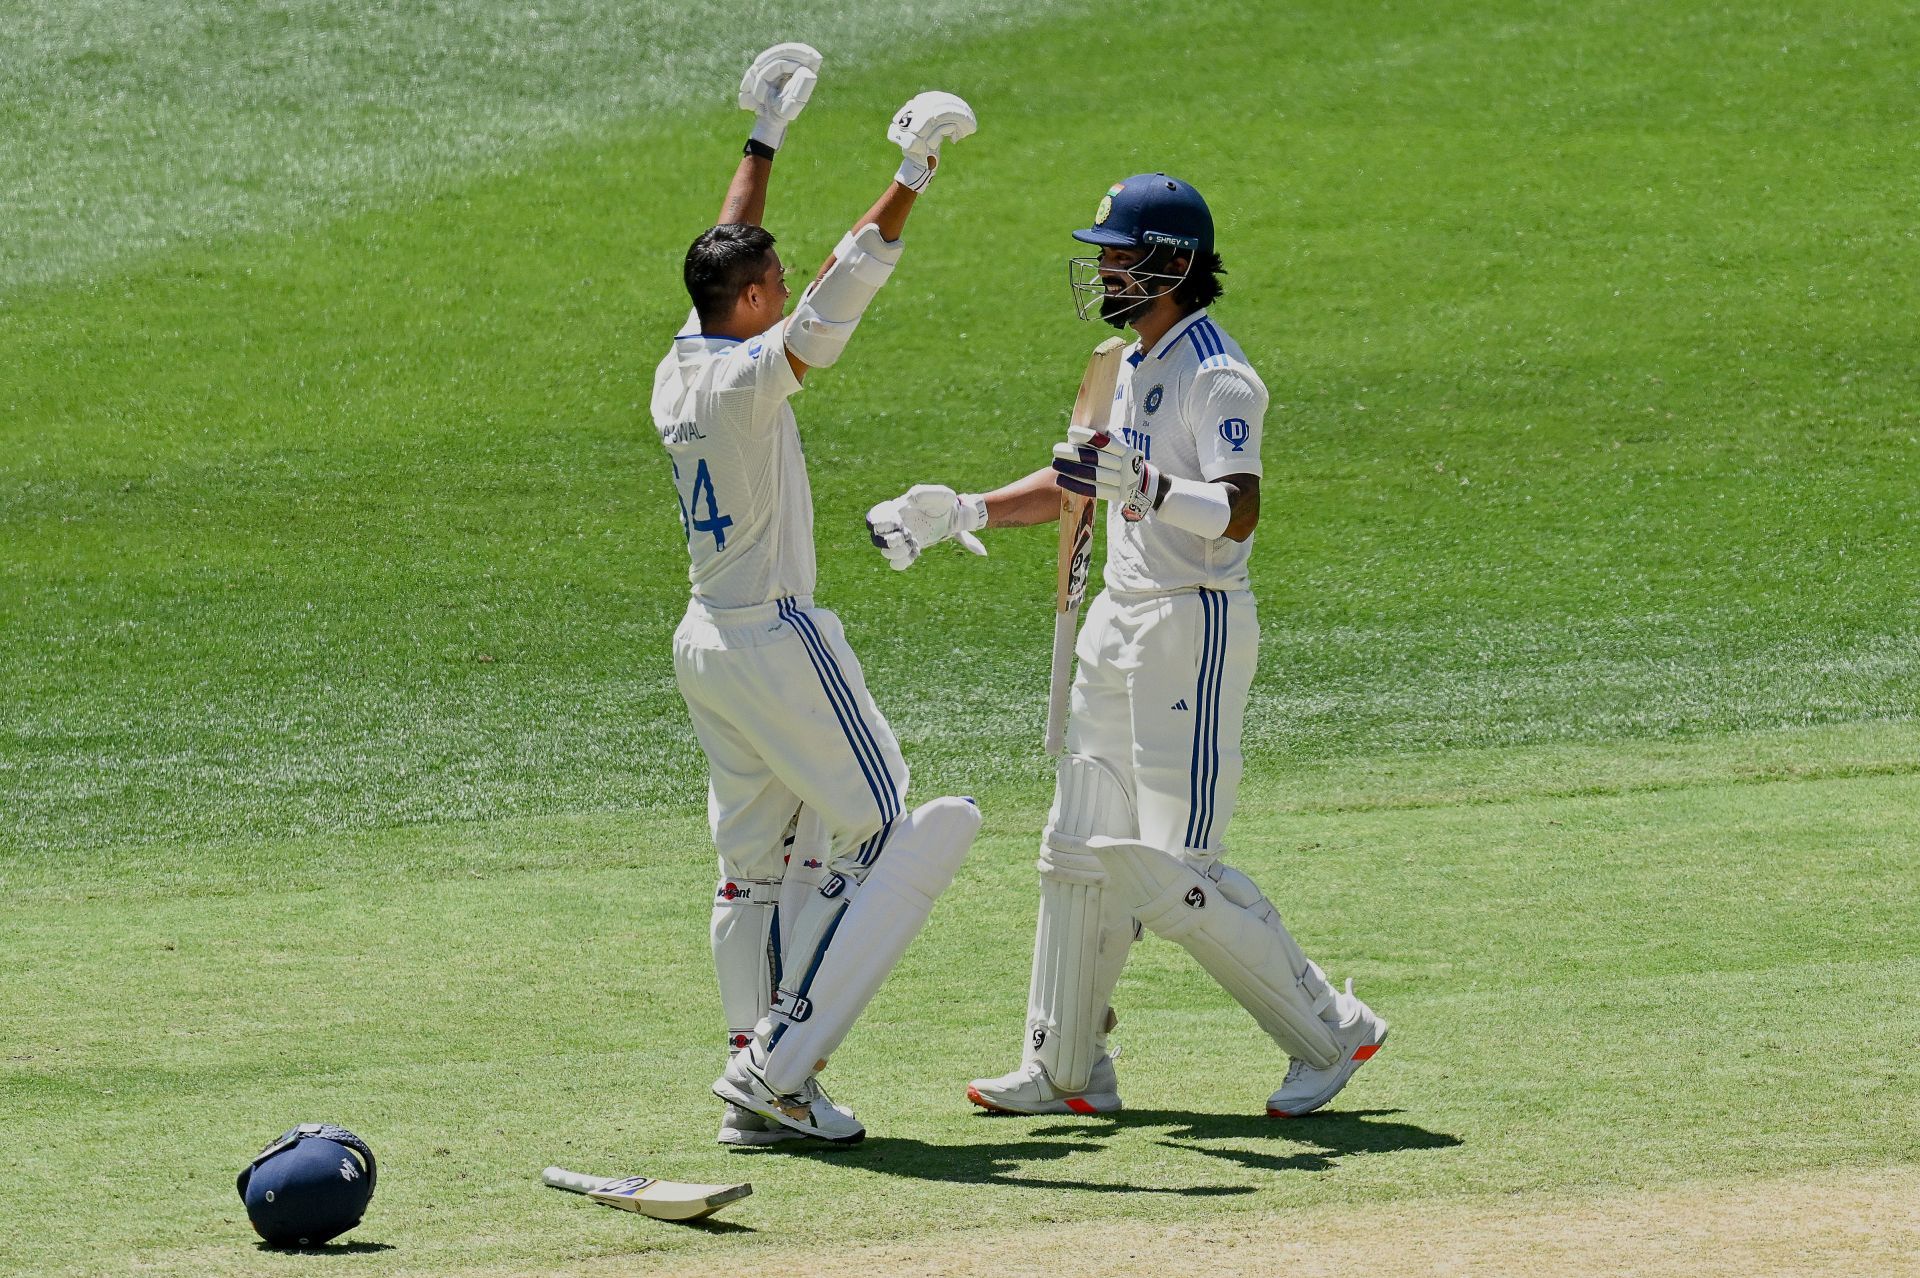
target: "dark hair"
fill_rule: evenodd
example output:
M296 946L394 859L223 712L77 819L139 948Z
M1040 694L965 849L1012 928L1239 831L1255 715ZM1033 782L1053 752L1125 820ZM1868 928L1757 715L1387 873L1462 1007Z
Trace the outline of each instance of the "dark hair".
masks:
M1196 309L1210 305L1224 294L1224 288L1218 277L1226 273L1222 260L1216 252L1208 251L1197 255L1186 278L1174 291L1175 300L1188 309Z
M693 242L686 254L683 271L685 285L703 325L721 323L730 315L742 291L765 274L775 242L774 236L761 227L744 224L719 224L702 233Z

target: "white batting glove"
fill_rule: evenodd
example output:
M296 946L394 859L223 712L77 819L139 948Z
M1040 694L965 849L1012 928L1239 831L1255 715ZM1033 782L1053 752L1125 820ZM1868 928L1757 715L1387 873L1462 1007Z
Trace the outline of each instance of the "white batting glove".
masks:
M1057 486L1081 495L1098 497L1118 506L1126 520L1137 522L1157 506L1160 476L1141 452L1104 433L1084 427L1070 427L1068 441L1055 446L1053 464Z
M893 568L900 571L910 567L927 548L951 537L970 552L985 556L986 548L972 532L986 524L985 497L975 494L960 494L943 485L915 485L900 497L879 503L869 510L867 520L871 540Z
M754 112L757 119L749 138L777 150L782 143L787 125L804 109L815 83L823 55L805 43L789 42L772 46L757 56L747 69L741 82L738 98L740 107Z
M964 100L951 93L931 91L915 95L895 114L887 133L888 139L901 147L904 157L894 179L917 192L923 190L930 181L943 141L964 138L976 132L977 122L973 110Z

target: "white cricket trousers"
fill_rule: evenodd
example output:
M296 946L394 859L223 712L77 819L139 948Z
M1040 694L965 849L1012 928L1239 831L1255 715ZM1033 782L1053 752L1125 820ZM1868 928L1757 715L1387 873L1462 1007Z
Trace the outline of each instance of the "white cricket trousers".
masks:
M829 834L834 867L860 876L879 854L903 807L909 774L895 735L872 701L837 616L804 596L746 608L717 610L693 599L673 638L676 678L710 768L709 822L723 877L770 881L784 877L784 839L800 805L810 808Z
M1241 740L1245 704L1257 663L1258 613L1251 591L1198 588L1159 594L1102 591L1090 605L1076 647L1077 664L1066 742L1067 751L1094 757L1110 766L1126 786L1137 810L1140 842L1190 860L1218 856L1232 815L1242 772Z

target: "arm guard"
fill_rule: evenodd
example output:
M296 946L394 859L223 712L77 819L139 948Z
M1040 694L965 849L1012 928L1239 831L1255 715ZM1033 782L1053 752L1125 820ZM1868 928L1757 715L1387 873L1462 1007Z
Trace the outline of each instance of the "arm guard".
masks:
M1171 525L1205 538L1214 539L1222 537L1232 518L1232 508L1225 484L1218 482L1203 482L1170 476L1168 493L1156 509L1156 518Z
M903 251L902 241L886 242L876 225L869 224L843 237L835 251L833 266L806 290L788 323L786 348L809 367L826 368L837 360L872 299L891 274Z

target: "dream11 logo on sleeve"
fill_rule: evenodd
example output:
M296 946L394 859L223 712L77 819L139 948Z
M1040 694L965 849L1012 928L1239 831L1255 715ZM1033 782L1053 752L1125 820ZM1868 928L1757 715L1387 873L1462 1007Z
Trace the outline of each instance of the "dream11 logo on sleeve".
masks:
M1236 453L1242 452L1245 444L1250 439L1250 425L1245 419L1234 417L1223 420L1219 428L1220 436L1232 446L1232 451Z

